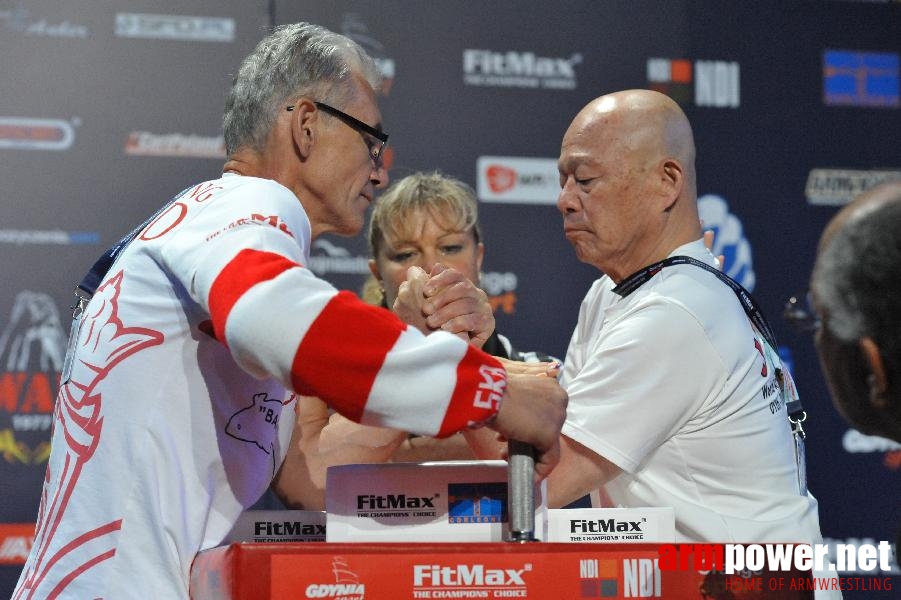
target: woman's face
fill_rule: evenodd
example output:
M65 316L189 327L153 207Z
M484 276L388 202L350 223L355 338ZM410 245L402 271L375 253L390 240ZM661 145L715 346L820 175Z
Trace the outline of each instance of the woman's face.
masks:
M392 307L397 296L399 286L405 281L408 268L416 265L429 273L436 262L455 269L478 285L484 249L482 244L476 242L473 230L447 229L448 225L456 220L452 218L443 219L440 214L435 218L429 211L418 210L406 216L402 233L398 233L398 238L410 238L404 239L386 238L382 240L378 253L370 263L370 268L376 278L383 286L387 306Z

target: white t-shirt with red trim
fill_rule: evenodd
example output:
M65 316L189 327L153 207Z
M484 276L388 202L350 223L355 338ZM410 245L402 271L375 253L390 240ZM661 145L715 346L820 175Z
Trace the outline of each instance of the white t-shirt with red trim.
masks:
M570 396L563 434L620 467L623 472L592 496L596 506L605 492L614 507L674 507L676 523L676 541L715 542L821 542L816 499L800 492L790 425L775 377L777 358L765 356L762 337L756 333L731 288L700 267L685 264L666 267L625 298L613 292L613 282L606 276L595 282L581 306L578 322L566 355L561 383ZM713 265L715 260L700 240L677 248L671 255L687 255Z
M336 410L357 421L429 435L446 435L495 415L506 383L506 373L496 360L444 331L424 336L383 309L369 306L315 276L308 268L311 225L299 201L290 190L271 180L229 175L187 189L141 232L114 263L84 313L77 340L70 380L61 386L56 406L52 444L34 544L13 598L187 598L189 569L196 552L220 544L242 510L253 504L267 488L285 456L294 425L295 392L324 398Z

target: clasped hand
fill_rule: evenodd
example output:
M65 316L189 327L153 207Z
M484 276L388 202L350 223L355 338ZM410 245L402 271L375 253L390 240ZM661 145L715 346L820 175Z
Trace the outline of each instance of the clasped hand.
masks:
M494 331L495 323L493 312L487 298L487 294L457 270L436 263L428 274L420 267L410 267L407 272L407 279L401 284L392 310L405 322L426 334L439 329L454 334L477 347L481 348Z

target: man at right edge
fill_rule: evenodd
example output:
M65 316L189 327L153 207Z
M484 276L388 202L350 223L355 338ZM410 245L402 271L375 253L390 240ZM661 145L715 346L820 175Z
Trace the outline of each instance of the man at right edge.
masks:
M562 189L557 204L563 218L564 232L580 260L596 267L605 275L595 282L583 302L565 360L561 383L570 397L559 465L548 479L549 506L560 507L590 493L593 506L674 507L676 542L822 542L816 500L807 492L802 456L798 462L785 402L794 385L778 379L779 358L746 313L732 288L715 274L689 261L646 269L670 257L685 256L715 268L715 259L703 244L696 199L695 149L690 122L677 104L667 96L650 90L625 90L596 98L579 112L564 135L558 164Z

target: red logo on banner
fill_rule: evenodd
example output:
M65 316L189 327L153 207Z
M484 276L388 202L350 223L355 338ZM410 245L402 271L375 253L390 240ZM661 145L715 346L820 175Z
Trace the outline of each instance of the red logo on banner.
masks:
M0 564L7 565L19 565L24 564L33 543L35 528L34 523L4 523L0 525Z
M510 190L515 186L517 179L517 175L516 171L508 167L497 165L490 165L486 171L487 178L490 189L494 193L501 193Z
M28 149L61 151L70 148L75 138L75 131L72 123L59 119L28 118L12 117L0 117L0 148ZM75 123L79 123L76 118Z

